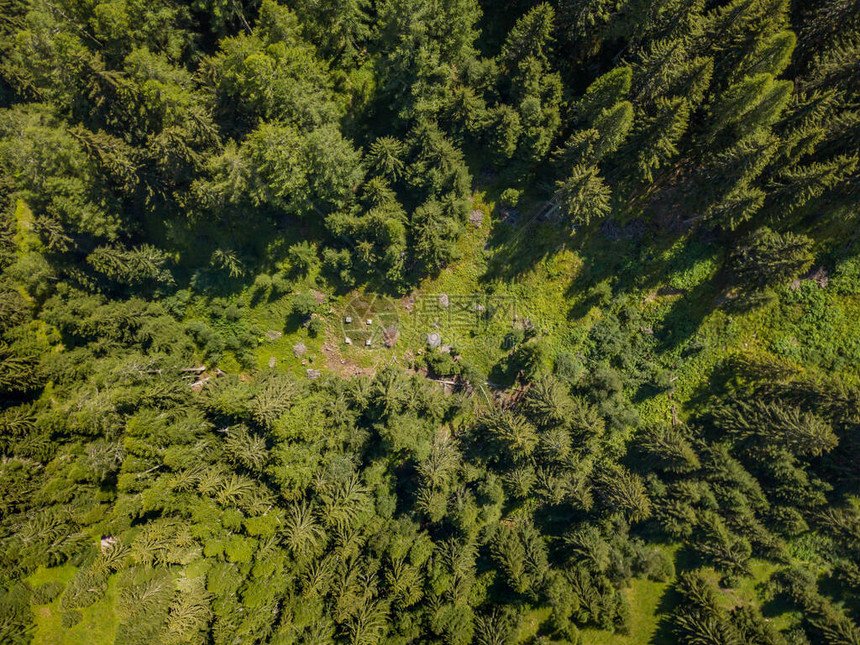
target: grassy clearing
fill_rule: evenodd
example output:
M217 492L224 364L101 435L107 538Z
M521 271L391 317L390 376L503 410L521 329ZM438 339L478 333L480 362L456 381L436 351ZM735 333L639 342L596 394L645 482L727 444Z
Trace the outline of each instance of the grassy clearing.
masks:
M673 374L673 391L646 398L637 404L644 422L666 422L675 414L684 421L707 390L714 369L727 357L736 352L769 352L811 369L838 370L854 381L860 380L860 336L852 323L860 313L860 299L853 295L815 294L808 283L797 293L784 290L763 305L744 311L730 306L718 245L694 236L652 232L627 233L630 223L620 224L617 232L600 230L595 226L571 234L553 223L530 221L526 212L514 226L502 219L489 197L498 191L490 189L473 195L473 207L484 215L478 227L470 223L458 243L459 259L437 275L422 282L410 295L397 299L356 291L341 296L318 284L315 273L295 282L294 294L317 288L327 293L316 316L325 323L325 332L312 339L305 328L287 326L292 295L255 302L248 288L235 298L244 304L248 322L259 343L255 353L255 368L266 369L271 363L304 379L306 370L325 368L347 377L358 373L371 374L386 364L408 367L426 348L427 334L438 333L443 343L486 374L505 356L504 335L517 325L533 324L552 354L581 352L589 329L618 301L637 309L659 340L660 359ZM383 331L392 325L398 327L398 339L392 348L383 345ZM496 303L499 311L487 321L474 310ZM242 371L228 351L220 367L226 371ZM307 347L306 355L296 358L291 348L300 341ZM443 293L450 299L447 308L438 302ZM373 318L373 326L364 326L365 318ZM345 323L346 315L354 319L352 326Z
M504 336L516 326L532 323L556 350L573 347L569 316L570 302L569 297L570 283L582 266L582 259L573 251L563 248L528 267L523 274L512 280L496 275L492 266L507 249L488 246L492 230L506 226L493 219L494 204L483 202L483 194L476 194L473 206L483 212L483 220L479 226L469 225L458 245L460 259L434 277L425 280L407 297L396 299L372 296L358 291L328 300L329 313L324 316L327 328L325 336L335 359L366 368L389 364L409 365L414 357L424 351L429 333L438 333L443 345L450 347L486 373L509 351L503 347ZM383 347L382 327L397 324L399 336L394 348ZM544 242L558 240L555 228L544 225L535 229L535 235ZM264 341L258 350L259 364L265 364L276 345ZM354 321L374 317L373 330L364 332ZM301 335L286 335L278 341L283 347L290 347ZM252 319L270 324L265 314L257 307L252 310ZM355 323L344 331L344 318L350 315ZM344 344L345 334L350 334L352 345ZM364 346L365 337L373 339L371 347ZM584 325L593 323L593 317L585 316ZM484 309L494 312L492 316L483 316ZM364 310L368 316L356 316Z
M23 278L29 270L28 266L41 261L40 253L44 250L35 228L35 219L31 209L23 200L19 199L16 203L14 213L14 226L13 241L15 249L16 264L20 267L19 273ZM33 298L24 282L18 282L17 289L22 298L29 304L33 304Z
M33 573L26 580L31 587L36 587L47 583L54 582L67 583L73 578L78 568L71 565L63 565L63 566L47 568L41 566Z
M664 582L634 579L624 591L630 607L630 630L628 634L619 634L593 629L582 630L582 643L590 645L673 645L675 641L670 627L666 621L676 601L672 589L675 579ZM759 607L776 628L781 630L792 626L800 617L785 606L774 604L762 606L760 602L761 593L756 589L764 584L780 568L775 563L753 559L750 564L752 575L741 579L735 588L722 588L720 597L724 607L729 610L742 605L753 605ZM706 567L701 570L719 587L720 575L711 567ZM679 558L678 545L663 547L671 553L678 567L682 564Z
M114 643L118 622L113 609L117 595L116 576L109 578L107 590L103 598L94 604L81 610L82 620L72 628L65 628L62 623L62 611L60 607L60 596L49 604L34 606L35 626L32 645L89 645ZM41 567L26 580L33 587L50 582L68 583L74 576L77 568L70 565L48 569Z
M14 214L14 220L15 226L13 240L18 256L21 257L33 252L41 252L44 248L38 235L35 231L35 218L30 208L23 200L19 199L16 203Z
M671 583L637 579L632 581L630 587L624 590L630 607L630 634L616 634L605 631L590 629L582 630L582 642L591 645L672 645L673 641L665 634L658 632L660 622L663 617L661 610L665 597L670 591Z

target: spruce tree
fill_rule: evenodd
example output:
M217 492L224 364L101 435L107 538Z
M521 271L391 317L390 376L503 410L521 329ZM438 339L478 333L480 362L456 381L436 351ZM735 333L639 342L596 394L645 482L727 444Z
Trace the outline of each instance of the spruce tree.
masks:
M657 41L640 54L633 85L633 95L637 102L653 102L659 97L669 98L675 96L679 96L687 100L691 107L696 107L703 101L711 84L714 62L710 56L695 56L692 52L689 40L685 38Z
M752 234L736 252L733 259L734 272L741 284L756 288L761 288L789 280L807 269L814 259L810 251L811 241L808 237L791 233L779 233L767 228L762 228Z
M579 164L572 169L568 178L557 183L557 190L555 198L557 207L565 221L573 228L583 225L587 225L592 221L602 218L610 212L610 205L611 191L600 175L597 167Z
M583 96L574 107L577 118L586 123L592 123L604 112L625 99L630 91L633 74L631 67L623 66L614 68L591 83Z
M838 184L853 173L857 167L858 161L858 155L838 157L828 161L803 165L782 171L775 179L771 194L774 201L783 216L789 215L796 210L801 208L809 201L822 195L827 190Z
M590 159L586 160L592 163L598 163L616 151L626 139L634 123L634 112L632 104L627 101L621 101L603 111L593 122L593 128L597 133L597 140Z
M764 73L746 77L732 85L724 92L718 96L710 110L709 134L712 139L730 126L735 130L737 136L747 136L753 134L760 128L767 128L777 120L790 99L793 85L790 81L776 81L771 74Z
M635 153L636 172L642 182L651 183L654 179L654 173L663 167L679 154L677 145L687 129L690 115L690 107L686 100L681 98L668 99L659 96L654 104L654 112L639 120L632 133L628 152L623 156L630 158Z

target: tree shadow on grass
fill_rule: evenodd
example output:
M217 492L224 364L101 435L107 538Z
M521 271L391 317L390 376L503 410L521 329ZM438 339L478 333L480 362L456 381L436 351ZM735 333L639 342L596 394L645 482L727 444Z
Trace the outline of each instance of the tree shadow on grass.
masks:
M274 209L240 209L216 222L204 220L182 227L175 227L165 245L181 253L174 272L179 288L191 286L217 297L235 296L253 283L255 277L262 272L273 272L277 263L287 257L289 246L304 241L320 241L326 239L327 234L321 221L291 217ZM242 273L231 276L223 267L213 266L212 255L217 250L233 254L238 261Z
M641 254L637 244L632 240L610 241L595 231L593 234L585 236L578 250L582 261L581 269L568 286L565 297L576 302L568 312L568 319L573 320L584 317L592 307L602 305L613 296L621 296L631 289L635 282L648 273L643 271ZM607 289L600 289L597 285L606 284Z
M732 383L739 375L737 370L731 358L721 360L711 368L710 372L705 380L693 388L687 400L687 406L693 410L703 410L707 408L709 401L715 398L720 399L731 398Z
M573 320L585 316L593 306L601 304L599 299L612 297L620 299L633 290L643 290L656 289L667 281L667 276L674 270L679 270L679 266L670 266L671 260L665 257L665 251L678 241L678 235L639 225L629 224L621 226L612 220L607 220L580 231L577 235L577 251L582 260L582 268L569 285L566 296L577 303L569 310L569 319ZM605 290L595 289L599 284L606 284L609 288Z
M680 594L676 591L674 585L665 588L655 609L655 613L658 618L657 629L648 641L648 645L675 645L677 640L673 632L673 627L671 617L671 613L676 606L681 602L682 598Z
M288 334L293 334L299 331L304 326L305 326L310 319L307 315L296 312L290 312L285 318L284 322L283 333Z
M663 317L659 326L655 331L662 352L669 352L677 349L690 342L697 333L703 321L719 307L719 290L711 281L706 281L689 291L682 293L670 306L668 311Z
M761 612L765 619L772 620L783 615L790 613L799 612L799 608L791 600L787 594L779 593L760 604Z
M583 262L582 268L568 288L567 297L577 302L569 312L569 320L581 318L594 306L600 304L600 298L609 296L620 299L632 291L651 292L650 297L682 296L673 305L672 310L677 310L679 318L671 323L682 322L691 329L697 329L702 319L712 308L702 308L702 299L710 290L717 294L717 276L696 278L696 272L718 259L715 247L705 231L686 234L649 228L621 227L609 220L610 226L602 226L601 231L591 230L582 239L578 250ZM611 294L605 294L593 287L603 282L611 286Z
M486 270L479 280L484 283L499 281L509 282L526 273L539 263L562 249L569 238L569 233L563 230L555 223L543 221L512 224L505 222L495 223L485 247L490 254Z

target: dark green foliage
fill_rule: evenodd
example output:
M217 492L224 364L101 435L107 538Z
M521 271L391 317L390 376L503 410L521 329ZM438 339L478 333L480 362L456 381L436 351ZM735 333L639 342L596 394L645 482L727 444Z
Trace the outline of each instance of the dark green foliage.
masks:
M837 607L827 598L817 591L815 575L808 570L793 568L782 573L777 581L779 589L803 610L805 624L812 635L826 642L842 645L847 645L860 641L860 630L841 608Z
M718 597L718 593L713 584L697 572L681 575L678 590L683 597L684 603L673 616L674 630L679 642L690 645L701 643L728 645L738 644L742 642L727 613L722 607Z
M785 449L797 456L818 456L835 448L839 442L830 425L816 415L804 412L797 408L773 403L769 404L759 400L749 404L740 402L734 407L717 410L715 422L719 427L736 441L748 444L761 443L765 445Z
M855 2L764 0L597 0L505 3L473 0L98 2L31 0L0 5L0 642L86 638L92 619L114 613L117 643L514 644L521 641L587 643L592 627L639 639L643 593L658 593L662 624L648 639L694 645L857 644L860 546L858 263L854 257L860 131L860 19ZM465 283L481 328L439 330L453 347L430 349L404 318L391 347L336 342L344 306L383 292L395 299L372 317L403 316L434 288L452 289L446 310L453 320ZM506 318L495 297L520 299L516 317Z
M14 583L0 588L0 636L4 642L14 645L29 643L32 635L32 611L29 604L30 596L30 590L22 583Z
M47 604L52 602L63 592L64 588L63 583L55 582L48 582L33 589L32 600L34 604Z
M292 310L293 314L301 318L307 318L318 308L318 304L314 294L307 292L306 292L295 295L292 299Z
M641 447L649 462L658 468L672 472L686 472L698 469L701 463L695 451L692 447L683 429L669 426L656 426L644 430L641 434Z
M813 258L810 252L811 240L804 236L799 236L792 233L781 234L764 227L754 233L736 253L733 259L734 273L741 285L748 288L759 289L777 284L783 284L803 273L812 264Z
M558 189L557 196L559 207L564 217L570 224L572 228L581 225L587 225L593 220L599 219L610 213L610 205L611 191L599 174L597 168L578 165L572 169L569 177L557 184Z
M0 390L10 393L21 393L29 391L37 387L39 380L36 369L37 357L22 347L10 346L0 342Z
M167 263L166 254L151 246L144 246L127 250L108 247L100 247L88 256L87 261L95 270L109 279L124 285L136 285L158 283L169 285L173 283L173 278L169 270L163 266Z
M593 122L603 113L625 99L630 91L633 73L630 67L617 67L599 78L588 87L584 95L576 105L577 116L584 122Z
M687 100L677 97L670 99L659 97L655 100L653 112L648 114L635 128L632 134L632 143L636 150L636 168L642 181L650 183L654 180L655 172L672 160L679 153L678 143L688 127L690 112L690 106Z
M601 496L606 507L610 512L623 514L627 520L633 523L647 519L651 513L651 505L643 483L639 477L634 473L627 472L621 468L605 473L599 481Z

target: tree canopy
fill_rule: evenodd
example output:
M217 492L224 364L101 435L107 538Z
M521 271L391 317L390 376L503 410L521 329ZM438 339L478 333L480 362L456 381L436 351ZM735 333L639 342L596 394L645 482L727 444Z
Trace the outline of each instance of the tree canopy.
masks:
M139 644L576 645L595 642L788 645L860 643L860 261L857 249L860 131L860 6L855 0L482 0L7 0L0 10L0 641Z

